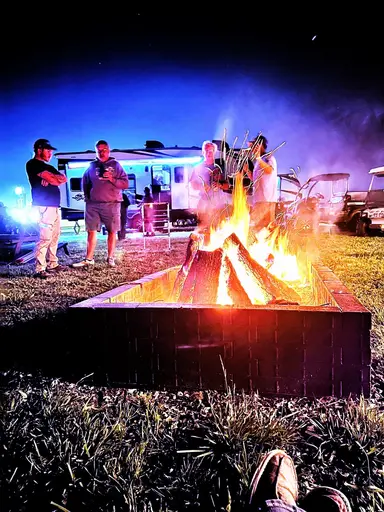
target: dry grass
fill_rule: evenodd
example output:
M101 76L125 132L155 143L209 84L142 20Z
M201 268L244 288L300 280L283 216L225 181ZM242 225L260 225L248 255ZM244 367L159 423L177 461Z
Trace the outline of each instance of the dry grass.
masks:
M120 266L113 270L101 262L93 271L74 270L45 281L31 279L32 265L0 270L1 344L10 348L3 359L0 436L1 455L0 478L4 511L67 510L74 511L187 510L243 510L248 498L248 486L260 454L274 447L284 448L293 456L297 465L301 496L315 484L331 485L342 489L352 501L354 512L384 511L384 433L383 358L384 248L383 239L321 235L318 246L321 258L372 312L373 388L371 399L348 400L266 399L254 393L246 394L228 389L223 393L207 391L194 393L136 392L70 383L53 377L61 365L55 360L65 356L65 347L55 345L55 340L38 348L38 361L45 360L44 372L32 372L37 343L31 336L41 335L50 325L59 331L69 305L145 275L181 263L184 259L187 239L173 241L171 251L166 251L166 240L151 241L151 250L144 251L142 241L125 240ZM62 263L83 258L84 244L77 243L70 246L71 258L63 257ZM96 259L105 262L105 246L100 242ZM10 362L16 360L20 366L11 368ZM29 373L17 371L29 367Z

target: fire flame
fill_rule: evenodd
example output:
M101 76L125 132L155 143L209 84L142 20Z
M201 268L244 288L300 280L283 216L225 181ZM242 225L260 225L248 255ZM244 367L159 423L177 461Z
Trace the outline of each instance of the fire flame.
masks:
M308 284L308 265L300 265L297 256L290 252L287 234L282 234L278 226L274 228L264 228L255 234L255 242L249 244L250 219L250 213L245 190L242 184L242 175L238 173L235 179L232 202L233 209L230 218L215 228L211 228L209 241L201 250L213 251L221 247L225 239L232 234L235 233L248 252L252 259L268 270L272 274L294 288L301 288ZM235 269L238 277L252 304L265 304L264 296L261 290L250 281L242 266L236 264L236 252L229 249L227 254ZM223 264L220 272L217 304L224 305L229 305L233 304L228 292L227 284L228 280L227 270Z

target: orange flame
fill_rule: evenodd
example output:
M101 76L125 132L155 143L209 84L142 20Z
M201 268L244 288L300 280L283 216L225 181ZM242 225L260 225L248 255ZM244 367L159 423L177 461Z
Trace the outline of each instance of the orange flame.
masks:
M247 249L251 258L268 270L272 274L293 287L303 287L308 281L308 267L301 268L296 255L290 252L287 234L281 234L278 226L272 229L265 228L255 234L256 241L249 245L250 211L247 201L246 192L242 184L242 174L237 172L232 199L232 213L230 218L222 223L216 228L211 228L209 243L203 247L203 250L212 251L222 247L224 240L234 232L241 242ZM228 254L235 268L238 277L252 304L265 304L264 297L261 289L255 288L245 273L243 275L241 265L237 266L233 254ZM222 264L219 279L219 286L217 303L223 305L229 305L233 303L228 292L226 269Z

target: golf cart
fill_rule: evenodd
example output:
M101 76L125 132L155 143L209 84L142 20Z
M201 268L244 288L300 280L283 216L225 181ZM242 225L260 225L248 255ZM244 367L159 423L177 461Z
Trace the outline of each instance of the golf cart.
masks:
M299 189L293 202L287 211L287 216L286 221L289 228L299 232L303 232L318 233L320 223L333 224L335 219L343 207L348 188L350 173L326 173L314 176L308 179Z

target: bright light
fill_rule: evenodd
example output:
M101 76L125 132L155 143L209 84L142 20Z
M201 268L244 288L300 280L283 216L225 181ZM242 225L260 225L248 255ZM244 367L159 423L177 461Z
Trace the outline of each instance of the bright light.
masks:
M17 186L14 191L17 196L19 196L23 194L23 187Z
M20 223L24 225L29 224L37 223L38 219L38 213L37 209L33 208L9 208L9 214L15 221Z

